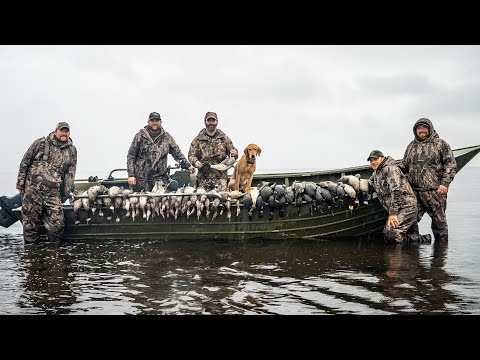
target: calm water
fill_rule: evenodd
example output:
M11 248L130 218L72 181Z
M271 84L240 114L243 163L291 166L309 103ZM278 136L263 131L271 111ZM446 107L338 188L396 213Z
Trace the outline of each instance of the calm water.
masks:
M450 243L398 247L386 246L380 241L244 241L240 242L202 241L131 241L127 242L101 241L86 241L62 244L46 243L24 246L18 222L7 229L0 228L0 314L393 314L398 313L427 314L480 314L480 201L475 185L480 184L480 168L466 166L457 176L450 190L447 214L450 230ZM421 224L421 231L430 233L430 219L427 214ZM13 191L4 191L5 195L14 195Z

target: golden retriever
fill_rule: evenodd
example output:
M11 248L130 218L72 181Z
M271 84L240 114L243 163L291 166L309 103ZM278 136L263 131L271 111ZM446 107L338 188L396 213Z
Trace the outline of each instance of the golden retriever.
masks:
M258 145L254 144L248 144L244 150L244 154L241 158L235 165L234 170L229 180L228 187L231 192L235 190L244 192L251 187L252 182L254 173L256 169L256 157L260 155L261 149Z

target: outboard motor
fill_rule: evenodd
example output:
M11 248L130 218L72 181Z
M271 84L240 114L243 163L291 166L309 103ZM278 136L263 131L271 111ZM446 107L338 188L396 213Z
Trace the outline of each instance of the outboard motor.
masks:
M7 228L18 220L17 216L13 212L12 210L21 206L21 195L22 194L18 193L12 197L0 196L0 225Z

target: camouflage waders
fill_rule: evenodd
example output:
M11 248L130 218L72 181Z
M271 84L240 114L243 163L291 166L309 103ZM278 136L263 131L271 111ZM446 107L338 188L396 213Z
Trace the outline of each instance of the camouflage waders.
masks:
M418 234L417 213L416 211L411 212L411 208L407 210L402 210L397 214L397 218L399 223L397 227L393 228L385 225L383 232L386 242L392 241L397 243L422 242L430 242L430 235L427 236Z
M413 130L415 138L407 147L403 159L399 165L403 172L408 174L408 180L412 187L417 198L418 206L418 213L417 220L419 223L426 211L432 219L431 229L436 240L448 240L448 228L446 216L446 202L447 198L446 194L442 195L437 192L439 186L442 185L448 188L456 175L457 167L455 158L449 144L440 138L434 128L432 123L429 119L423 118L417 121L414 125ZM424 139L417 138L416 129L419 124L426 124L429 128L429 135ZM418 234L418 223L414 229Z
M50 241L61 241L64 230L64 215L62 207L62 203L59 190L46 187L40 184L36 184L27 187L22 197L22 222L24 239L26 243L32 243L38 240L41 234L40 229L43 224L47 232L47 239Z
M22 190L22 221L24 238L25 242L34 242L39 239L42 224L47 231L47 238L51 241L58 241L62 239L64 228L64 218L61 193L67 195L73 191L77 160L77 152L70 138L65 144L59 144L56 140L53 132L49 136L35 140L25 154L21 161L16 185L17 189Z
M447 196L439 194L436 190L430 191L415 191L418 199L418 209L417 222L420 222L426 211L432 220L431 227L435 240L448 241L448 225L446 217L446 210ZM417 223L414 230L418 233L418 225Z
M387 156L373 173L370 182L373 186L380 202L390 215L396 215L399 224L395 228L385 225L383 232L386 241L393 241L398 243L407 242L430 242L429 236L424 236L414 232L416 228L418 231L417 220L417 200L413 191L405 176L395 162L393 158Z

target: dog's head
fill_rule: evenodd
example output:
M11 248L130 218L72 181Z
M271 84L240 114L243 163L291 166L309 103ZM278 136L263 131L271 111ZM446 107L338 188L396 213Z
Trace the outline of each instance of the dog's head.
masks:
M255 161L256 157L260 155L261 151L261 148L256 144L248 144L244 150L244 153L248 162L252 163Z

